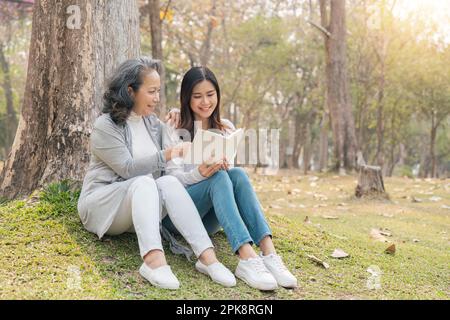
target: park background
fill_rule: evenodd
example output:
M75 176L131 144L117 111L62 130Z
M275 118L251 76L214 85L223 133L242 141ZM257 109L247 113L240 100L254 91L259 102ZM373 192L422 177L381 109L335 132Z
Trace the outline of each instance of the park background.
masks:
M449 299L449 262L450 120L450 1L367 0L273 1L253 0L158 1L110 0L12 1L0 0L0 188L1 298L154 298L281 299L322 298L345 299L374 298ZM223 117L230 119L238 128L280 128L280 169L276 175L262 175L263 169L247 168L275 234L275 243L300 281L299 289L262 293L240 284L235 289L222 289L193 270L182 257L168 256L184 286L175 293L158 290L146 284L137 273L139 262L136 239L131 235L100 241L82 229L75 210L79 186L89 160L89 136L93 121L99 113L105 80L120 62L140 54L162 59L164 65L161 118L170 107L178 105L179 86L184 72L194 65L207 65L215 72L221 85ZM360 199L354 197L361 161L380 167L388 197ZM221 257L232 270L237 262L229 251L223 233L212 238ZM348 257L332 258L335 248L346 252ZM394 243L396 250L384 251Z

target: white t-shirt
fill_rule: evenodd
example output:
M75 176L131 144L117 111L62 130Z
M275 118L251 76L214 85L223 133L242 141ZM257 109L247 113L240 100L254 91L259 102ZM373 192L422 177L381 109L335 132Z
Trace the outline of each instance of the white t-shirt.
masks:
M132 111L127 120L127 124L129 125L131 133L132 145L132 153L134 159L139 159L151 156L157 153L158 150L148 132L143 121L143 117L138 115ZM153 173L154 174L149 173L148 176L156 178L160 177L160 172L158 171Z

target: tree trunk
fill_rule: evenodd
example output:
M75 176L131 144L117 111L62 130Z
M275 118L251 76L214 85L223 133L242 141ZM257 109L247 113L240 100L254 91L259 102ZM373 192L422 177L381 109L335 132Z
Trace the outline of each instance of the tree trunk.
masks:
M436 164L435 145L437 128L436 121L434 112L432 112L432 122L431 126L430 143L430 147L431 167L431 178L435 178L436 176Z
M3 80L2 85L6 100L6 111L5 128L6 126L5 135L5 154L8 154L13 142L14 137L17 127L17 120L16 113L14 109L12 87L9 67L9 63L6 58L4 54L4 45L0 41L0 66L2 70L3 76Z
M358 184L355 191L355 196L358 198L364 197L377 198L389 198L385 190L384 185L381 168L378 166L373 166L361 165L359 171Z
M376 161L377 165L383 168L384 164L383 143L384 145L384 121L383 108L384 108L383 104L384 88L384 73L380 77L380 82L379 86L380 86L378 95L377 118L377 130L376 128L377 136L377 144ZM384 62L381 68L384 69Z
M297 110L295 117L294 141L293 156L293 167L298 169L299 167L299 159L301 151L302 143L301 139L302 140L299 136L302 130L302 123L300 114Z
M138 12L137 3L133 0L117 0L103 1L79 0L76 6L71 0L62 0L57 2L38 0L34 4L32 33L26 87L22 110L17 132L10 155L6 162L0 178L1 196L10 198L29 193L42 184L63 179L82 180L89 160L89 138L93 122L101 108L105 79L118 64L129 58L138 56L140 45ZM76 13L78 7L80 16ZM75 22L80 18L80 23Z
M212 6L209 15L209 22L207 27L206 36L201 48L200 49L200 64L203 66L207 66L210 59L211 53L211 44L212 32L213 30L216 26L217 21L215 16L216 12L216 0L212 0Z
M380 72L378 84L379 85L378 90L377 113L377 141L376 162L383 170L384 162L383 146L384 142L384 99L385 77L385 65L387 50L388 41L386 39L384 23L385 19L384 9L386 5L384 0L383 0L380 7L380 27L381 25L379 44L379 50L377 53L380 65Z
M159 60L164 61L162 43L162 21L160 18L160 5L159 0L149 0L149 14L151 34L152 50L152 57ZM160 117L162 118L166 115L167 109L166 111L165 73L164 62L161 65L160 80L161 78L160 104Z
M329 120L328 122L329 114L325 111L324 110L322 117L322 119L320 125L320 132L319 153L319 171L321 172L326 171L328 162L328 126Z
M343 172L344 168L351 169L355 167L356 161L356 153L357 145L354 120L351 107L348 85L346 58L346 36L345 11L345 0L331 0L330 9L329 26L327 26L326 1L320 0L322 26L328 30L329 34L325 38L326 58L327 98L328 107L330 111L331 123L333 133L336 161L336 168Z
M303 154L303 175L307 175L309 169L311 156L311 144L310 127L310 123L307 121L304 125L303 131L304 135Z

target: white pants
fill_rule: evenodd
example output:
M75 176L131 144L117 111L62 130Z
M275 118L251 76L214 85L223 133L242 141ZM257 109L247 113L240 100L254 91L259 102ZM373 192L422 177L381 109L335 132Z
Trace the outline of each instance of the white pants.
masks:
M160 232L160 222L164 217L162 207L164 206L172 222L192 248L195 255L199 257L202 252L208 248L212 248L213 245L205 229L194 203L185 189L178 179L172 176L164 176L155 180L147 176L140 176L135 178L128 189L125 197L120 206L119 211L110 227L106 233L109 235L117 235L126 232L131 232L135 231L137 235L141 257L144 257L149 251L157 249L163 251Z

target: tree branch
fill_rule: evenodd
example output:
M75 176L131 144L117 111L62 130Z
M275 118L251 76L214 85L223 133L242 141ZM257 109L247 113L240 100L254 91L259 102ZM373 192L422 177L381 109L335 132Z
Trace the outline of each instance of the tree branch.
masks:
M308 23L315 27L327 36L330 37L331 37L331 33L323 27L310 20L307 20Z

